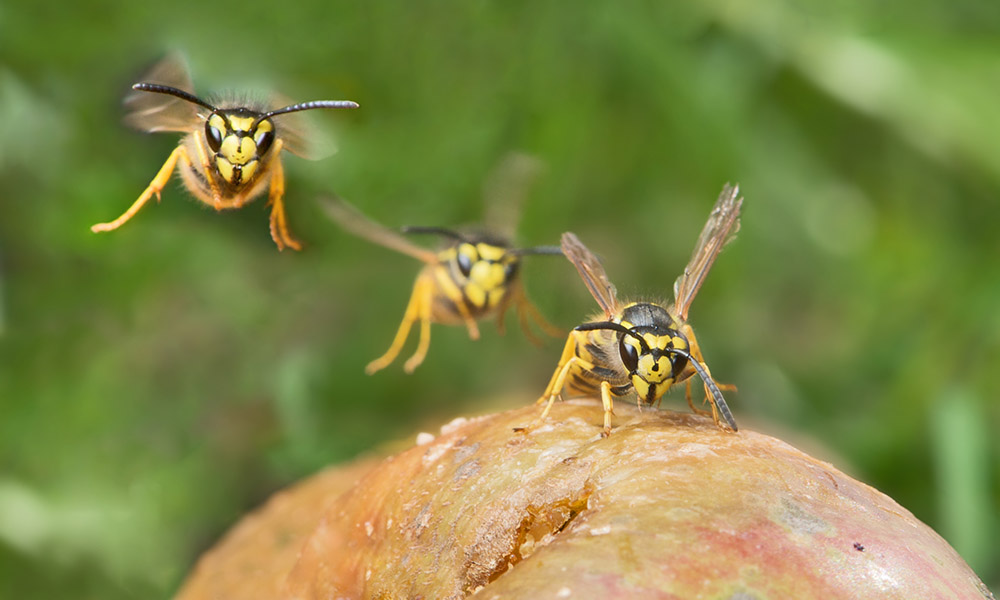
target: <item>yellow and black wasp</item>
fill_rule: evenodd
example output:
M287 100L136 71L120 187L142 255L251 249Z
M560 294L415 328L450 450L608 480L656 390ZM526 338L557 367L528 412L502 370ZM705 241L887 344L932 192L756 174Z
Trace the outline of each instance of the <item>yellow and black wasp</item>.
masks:
M621 303L600 262L572 232L562 235L562 251L577 269L586 286L603 310L603 314L571 331L557 367L539 403L547 403L538 422L546 417L553 403L565 390L582 395L601 394L604 410L604 436L611 434L612 396L622 396L634 390L639 406L657 404L672 385L687 381L687 401L693 411L703 413L693 405L691 398L691 377L696 374L702 379L707 400L711 399L713 420L722 429L721 416L730 430L737 431L737 426L718 385L711 376L691 327L687 321L689 308L719 252L739 229L739 215L743 199L738 197L738 187L726 185L719 197L701 234L689 263L674 285L674 305L667 307L647 302Z
M472 341L480 337L477 321L496 314L498 331L504 332L504 313L512 306L516 309L521 327L532 342L539 343L529 328L529 316L548 335L559 336L565 334L548 323L526 297L519 275L522 257L535 254L559 255L562 250L554 246L511 248L508 231L489 230L469 233L438 227L404 227L399 231L389 229L371 220L352 205L339 198L327 198L321 202L331 218L345 229L370 241L418 259L425 265L417 277L402 321L388 351L366 366L366 373L372 374L388 366L398 357L414 323L420 322L420 335L416 351L404 364L404 372L411 373L424 361L430 344L430 324L465 325ZM490 178L501 186L487 190L487 213L502 211L511 213L519 203L505 179L516 179L523 183L525 176L535 169L533 160L523 155L514 155L506 160L498 170L503 176ZM401 234L432 234L441 237L445 243L442 249L435 251L416 245ZM506 196L500 205L500 196Z
M301 245L288 231L283 201L285 182L280 153L285 150L304 157L313 157L308 139L289 113L314 109L358 108L358 104L351 101L315 101L274 107L247 101L223 100L213 104L194 95L190 75L182 59L174 53L155 66L141 82L132 86L134 91L124 102L130 110L125 122L146 132L173 131L186 133L149 185L127 211L112 221L91 226L93 232L113 231L128 221L155 195L157 200L178 164L184 185L197 199L217 210L237 209L259 196L269 184L270 224L271 235L279 250L288 247L300 251Z

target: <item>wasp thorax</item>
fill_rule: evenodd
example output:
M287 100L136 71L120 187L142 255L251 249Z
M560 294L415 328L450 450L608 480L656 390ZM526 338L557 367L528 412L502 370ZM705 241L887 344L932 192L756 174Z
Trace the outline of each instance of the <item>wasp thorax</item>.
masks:
M218 111L211 114L205 125L206 140L210 149L215 153L214 164L220 176L231 185L242 185L252 180L258 171L261 159L271 146L274 140L274 126L269 119L258 120L260 116L244 108L233 111Z

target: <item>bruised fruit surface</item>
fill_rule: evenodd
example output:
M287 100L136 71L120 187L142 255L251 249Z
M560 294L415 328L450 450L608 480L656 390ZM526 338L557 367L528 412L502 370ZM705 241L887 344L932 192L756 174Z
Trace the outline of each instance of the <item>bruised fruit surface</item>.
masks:
M752 431L722 432L706 417L616 405L616 427L610 438L601 438L601 410L592 400L557 403L545 424L526 432L513 431L530 423L538 413L536 406L449 424L438 435L380 463L327 505L311 533L293 541L302 547L293 567L283 555L281 568L291 567L279 597L293 599L372 598L611 598L828 599L993 598L989 591L945 541L890 498L778 440ZM275 595L235 594L216 588L214 598L263 598ZM215 575L203 560L192 579ZM217 557L214 567L223 570L234 566ZM276 534L258 527L258 538ZM184 600L206 597L180 594Z

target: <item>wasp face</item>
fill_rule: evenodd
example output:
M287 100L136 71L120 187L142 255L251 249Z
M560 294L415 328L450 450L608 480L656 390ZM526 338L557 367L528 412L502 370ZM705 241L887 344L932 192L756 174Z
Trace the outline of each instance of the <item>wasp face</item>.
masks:
M620 355L638 397L647 404L651 404L660 398L674 383L687 364L687 358L669 351L674 348L687 351L689 347L688 340L677 330L652 326L633 326L623 320L622 325L630 329L634 335L620 335L619 342Z
M478 309L492 308L498 305L507 291L509 283L516 275L519 264L519 257L511 253L504 247L482 242L478 243L462 242L453 248L453 256L450 261L452 275L461 288L468 301Z
M242 186L252 181L261 168L261 162L273 143L275 136L274 126L270 119L260 119L260 114L245 108L238 109L224 109L213 112L205 122L205 132L207 144L214 154L213 163L220 176L233 187Z

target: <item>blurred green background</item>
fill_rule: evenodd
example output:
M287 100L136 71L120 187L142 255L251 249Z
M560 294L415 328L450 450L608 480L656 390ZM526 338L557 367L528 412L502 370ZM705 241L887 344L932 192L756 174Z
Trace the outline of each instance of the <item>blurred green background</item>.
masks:
M997 441L1000 274L997 195L1000 190L1000 3L983 1L835 2L566 3L546 1L207 3L184 0L155 4L102 1L59 5L7 0L0 7L0 598L167 598L199 555L243 514L275 490L328 465L451 419L531 402L541 392L558 358L562 339L535 349L515 327L502 338L488 322L474 344L460 328L435 327L429 357L415 375L403 375L400 361L371 378L362 367L389 347L418 268L416 261L350 237L328 222L313 199L333 189L385 224L460 225L482 218L482 180L509 150L532 152L547 165L524 208L519 243L555 244L561 231L574 230L601 254L622 295L666 298L723 183L739 181L746 198L741 235L718 260L690 315L714 374L741 389L728 400L740 425L780 435L887 493L947 538L992 588L1000 581L1000 445ZM362 109L312 115L316 128L336 138L341 152L317 163L286 156L287 208L292 231L308 245L303 253L275 251L263 198L238 212L216 213L191 200L176 181L122 230L95 236L88 226L117 216L138 196L178 141L174 134L144 135L124 128L120 100L145 69L172 48L186 54L200 95L232 89L277 90L296 100L353 99ZM538 256L524 268L528 293L551 320L568 329L597 308L567 262ZM675 391L663 406L688 411Z

